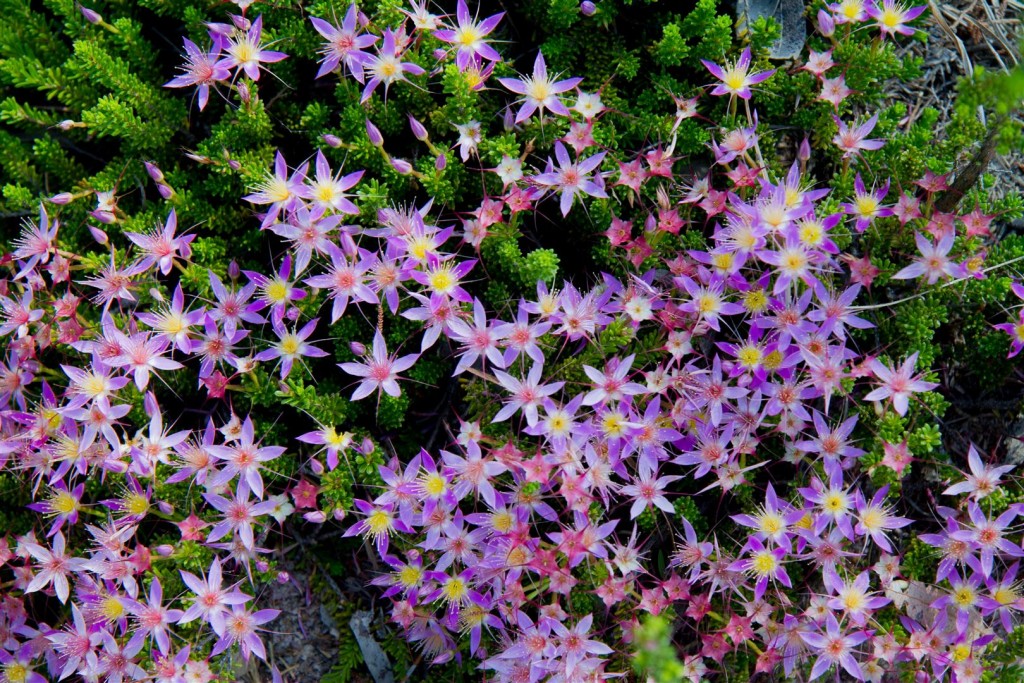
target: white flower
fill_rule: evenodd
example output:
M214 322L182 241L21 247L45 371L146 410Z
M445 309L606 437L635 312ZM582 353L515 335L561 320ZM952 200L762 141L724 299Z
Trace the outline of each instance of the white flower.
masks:
M268 499L275 504L269 514L279 523L283 523L288 516L294 511L293 505L289 502L286 494L279 494Z
M580 92L576 102L573 108L578 112L586 119L591 119L604 110L604 106L601 101L599 93L591 94Z

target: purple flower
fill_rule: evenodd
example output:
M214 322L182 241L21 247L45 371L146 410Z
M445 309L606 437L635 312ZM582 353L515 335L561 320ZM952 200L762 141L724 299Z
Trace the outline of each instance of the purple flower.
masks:
M148 599L145 603L135 600L128 601L128 607L135 619L135 632L131 640L133 644L143 644L147 636L152 638L161 653L165 654L170 651L170 640L168 627L178 622L183 613L182 610L165 608L162 604L162 588L159 578L154 577L150 587Z
M928 6L909 7L895 0L881 0L881 2L872 2L866 3L865 10L867 16L875 20L875 25L880 31L883 37L899 34L906 35L913 35L915 30L905 24L920 16L926 10Z
M459 362L452 374L457 376L469 368L478 360L488 360L494 365L500 368L505 366L503 356L498 347L500 337L497 333L498 326L494 322L488 320L485 309L479 299L474 299L472 325L461 318L452 319L448 327L451 340L461 345Z
M321 47L320 52L323 56L316 78L320 78L342 65L347 68L358 82L364 83L363 67L373 59L372 55L363 51L376 43L378 39L377 35L359 33L358 19L358 9L354 3L349 6L340 28L335 26L324 20L312 16L310 20L316 30L328 42Z
M756 580L754 592L754 600L760 600L764 595L770 581L775 581L788 588L792 586L791 581L783 566L787 553L787 549L780 547L770 549L755 537L750 537L746 545L748 557L734 562L729 566L729 570L746 572Z
M515 123L522 123L539 110L542 117L545 110L561 116L570 116L570 112L557 96L574 88L581 82L583 78L575 78L553 81L549 76L543 54L538 51L533 70L533 75L518 79L500 78L501 84L514 93L524 96L523 103L515 118Z
M274 63L285 59L289 56L282 52L266 50L265 46L261 45L262 19L262 14L252 24L248 31L240 33L231 39L225 50L228 56L222 61L222 65L229 68L240 68L251 80L258 81L260 74L260 63Z
M310 190L304 183L308 166L308 162L301 165L293 174L289 175L287 164L279 150L275 156L274 170L266 174L254 187L255 192L242 199L259 205L271 205L263 219L262 226L265 230L274 223L282 211L290 211L299 208L300 199L312 199Z
M942 277L963 277L964 269L959 265L953 262L948 256L955 240L955 233L951 231L934 244L920 233L915 233L915 241L921 256L913 263L893 275L891 279L911 279L927 275L927 284L934 284Z
M876 218L885 217L894 215L894 210L890 207L882 204L889 190L889 183L888 179L880 189L867 190L859 173L855 177L855 192L852 202L840 204L845 212L855 217L855 230L862 233L873 223Z
M469 11L465 0L458 0L457 6L456 17L458 23L456 27L434 31L434 36L443 42L452 44L456 46L456 64L460 71L464 73L475 57L493 61L501 61L501 55L483 40L493 31L504 16L504 12L497 13L480 22L474 20Z
M209 52L205 52L187 38L183 38L186 55L186 62L183 66L179 67L184 73L167 82L164 87L176 88L198 86L199 109L203 110L208 103L210 86L219 82L227 81L231 75L228 67L221 58L221 50L223 46L223 38L216 33L212 34L214 40Z
M545 172L532 177L535 183L544 187L549 187L561 193L560 208L563 216L568 214L577 195L582 194L604 199L608 196L602 186L591 179L590 175L601 163L606 153L601 152L582 161L572 162L564 145L560 141L555 143L555 153L559 166L556 171L549 160Z
M398 374L410 368L418 358L418 354L405 355L400 358L388 356L384 338L378 329L375 333L372 348L372 355L363 363L354 363L350 362L339 364L340 368L349 374L363 378L352 395L351 400L358 400L366 397L374 391L382 391L395 398L402 394L397 382Z
M302 357L314 358L327 356L328 353L307 343L308 338L316 328L319 319L315 318L308 322L298 332L287 329L282 322L275 320L272 324L274 331L278 336L278 341L269 348L257 354L254 360L263 361L281 358L281 363L280 371L282 380L289 374L295 361L301 361Z
M723 95L738 96L743 99L747 100L751 98L752 92L750 87L766 80L774 74L776 70L771 70L750 74L749 70L751 61L751 51L748 46L743 52L738 60L734 63L728 63L723 67L707 60L701 60L702 64L721 82L710 93L717 96Z
M378 55L372 56L363 64L371 76L363 91L361 102L366 102L379 84L383 83L386 98L389 86L396 81L407 81L405 74L421 75L425 73L424 69L412 62L401 62L401 56L397 49L394 35L390 29L386 29L383 35L383 41L379 49Z

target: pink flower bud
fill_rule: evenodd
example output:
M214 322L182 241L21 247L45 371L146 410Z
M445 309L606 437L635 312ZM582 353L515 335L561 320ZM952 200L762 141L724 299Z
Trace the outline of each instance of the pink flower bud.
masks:
M311 511L304 514L303 517L306 521L316 524L321 524L327 521L326 514L322 511L317 510L315 511Z
M287 584L291 579L290 575L287 571L281 570L283 571L279 571L276 577L276 581L280 584Z
M242 167L240 162L234 159L229 159L227 163L232 170L239 171Z
M169 544L163 544L156 547L155 550L156 554L162 557L168 557L172 555L174 551L174 547Z
M359 11L357 15L357 21L360 26L364 28L369 25L370 21L369 17L363 12Z
M164 200L168 200L174 195L174 191L172 187L166 184L158 184L157 187L158 192Z
M443 171L446 167L447 163L447 159L445 154L440 154L437 158L435 162L435 168L439 171Z
M383 137L379 129L368 119L366 121L366 126L367 134L371 143L375 146L383 146Z
M446 58L448 54L446 50L438 48L433 51L433 57L438 61L442 61Z
M809 160L811 156L811 149L808 136L805 136L798 149L798 158L801 162L805 162Z
M80 11L82 15L89 23L93 24L97 24L102 22L102 16L97 12L93 10L87 8L83 6L79 6Z
M363 439L361 446L361 452L365 455L369 455L373 453L375 449L375 445L371 439L367 437Z
M321 139L328 145L333 148L337 148L341 146L342 142L340 138L332 134L324 134Z
M391 165L396 172L403 175L407 175L411 173L413 169L412 165L407 161L397 158L391 158Z
M285 314L285 318L289 320L294 322L300 317L301 311L296 307L291 307L286 310Z
M67 192L63 193L60 193L50 198L49 201L54 204L61 205L65 205L71 202L74 198L72 194Z
M350 351L358 357L361 357L365 355L367 351L365 346L361 343L356 341L352 341L349 345Z
M823 9L818 12L817 18L818 30L821 35L825 37L830 37L834 34L835 28L835 23L834 19L830 13Z
M515 116L513 111L511 107L506 109L503 118L503 126L506 131L510 131L514 129L515 125Z
M589 0L584 0L580 5L580 10L583 15L589 17L593 16L597 11L597 7L594 2L592 2Z
M109 239L105 231L97 227L89 225L88 227L90 232L93 237L99 244L104 245L109 244Z
M73 120L67 119L60 122L56 124L59 129L66 132L74 128L76 124Z
M337 521L343 521L346 516L346 511L342 508L335 508L332 513L333 518Z
M414 136L421 141L425 141L429 138L428 133L423 124L409 114L408 118L410 127Z
M270 567L269 563L265 560L257 560L255 564L256 567L259 572L267 572Z
M325 470L324 465L317 459L314 458L309 461L310 468L313 473L318 476L323 474Z
M251 27L251 23L248 19L243 16L239 15L229 15L233 23L239 30L244 31L248 31Z
M237 85L238 94L241 102L245 104L249 104L251 100L251 95L248 85L240 81Z
M237 262L233 258L229 263L227 271L228 275L231 280L237 280L240 275L240 268Z
M160 501L156 504L161 513L168 515L173 515L174 511L174 507L171 503L164 501Z

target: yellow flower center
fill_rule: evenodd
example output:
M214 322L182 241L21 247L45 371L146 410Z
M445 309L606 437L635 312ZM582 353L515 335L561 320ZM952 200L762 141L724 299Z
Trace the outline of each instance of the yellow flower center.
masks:
M300 347L300 341L294 334L286 334L281 340L279 347L280 350L283 355L295 355L298 351Z
M447 488L447 483L443 477L437 473L432 473L425 476L421 479L421 484L424 492L429 496L433 498L437 498L443 495Z
M953 593L953 601L961 608L966 608L972 606L976 599L976 592L969 586L962 586Z
M392 520L388 513L380 509L376 509L366 519L366 528L370 536L377 537L389 534L392 526Z
M750 312L758 312L764 310L769 304L768 298L763 289L758 288L746 292L743 299L743 306Z
M764 353L756 346L745 346L738 349L737 358L740 364L746 368L756 368L761 362Z
M17 662L12 662L4 666L4 672L6 681L10 683L23 683L27 680L28 670L25 666Z
M855 205L858 213L863 216L873 216L877 211L879 204L878 200L872 195L860 195L855 200Z
M723 76L723 82L728 89L735 91L742 89L746 80L746 73L735 69L732 69Z
M286 284L279 280L274 280L266 285L266 298L273 303L283 303L287 300L288 292L288 288Z
M123 500L123 505L126 512L133 516L139 516L144 515L149 511L150 504L146 497L137 493L128 493Z
M64 515L69 515L78 509L79 503L77 499L73 497L70 493L61 491L57 493L49 502L50 508L55 514Z
M401 584L407 588L412 588L419 584L423 574L422 570L412 565L406 565L399 573L398 577Z
M453 287L455 283L455 279L448 270L438 270L431 274L429 278L430 287L434 290L440 293L445 293L450 291Z
M124 616L126 610L124 605L120 600L113 596L106 596L100 603L99 611L107 621L114 621Z
M442 589L442 597L445 602L452 603L461 603L465 598L468 593L468 587L465 581L459 577L451 577L445 583Z
M823 226L818 221L808 221L801 225L799 231L799 237L802 242L811 246L817 246L822 242L824 234Z
M754 572L759 575L768 575L775 571L778 566L778 561L774 554L766 550L757 553L752 557L751 567Z

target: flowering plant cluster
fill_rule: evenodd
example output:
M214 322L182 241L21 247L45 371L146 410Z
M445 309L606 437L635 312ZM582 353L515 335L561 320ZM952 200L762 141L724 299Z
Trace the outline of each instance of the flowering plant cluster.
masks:
M584 682L626 677L693 681L762 674L793 679L1016 680L1023 629L1024 496L1003 435L956 431L943 420L965 389L1021 396L1017 356L1024 346L1024 240L994 230L1024 207L963 170L978 141L1017 133L1011 119L992 133L978 117L997 91L965 80L953 133L936 139L933 110L914 122L901 104L882 107L885 80L913 75L895 48L927 20L922 7L854 0L815 6L815 34L797 63L770 62L771 24L732 46L728 19L703 0L685 17L636 18L653 84L644 80L617 3L527 3L519 17L457 2L442 13L426 3L308 3L300 13L239 0L213 18L190 3L142 2L188 27L176 76L146 53L141 22L54 1L75 40L65 70L45 75L10 56L3 64L13 89L40 89L70 73L99 73L90 91L57 93L82 118L56 121L47 109L11 98L2 105L5 121L120 142L115 162L94 175L58 142L37 142L39 167L76 176L66 187L37 183L32 164L3 189L7 207L25 214L0 260L0 482L7 533L0 540L0 681L236 681L243 666L265 661L276 680L307 681L302 671L279 670L272 644L279 608L267 603L267 587L315 568L358 579L387 604L377 633L394 632L432 673L445 666L494 682ZM546 10L555 35L516 58L514 21L540 21ZM585 68L572 38L589 34L620 61ZM338 560L339 539L373 569L354 570Z

